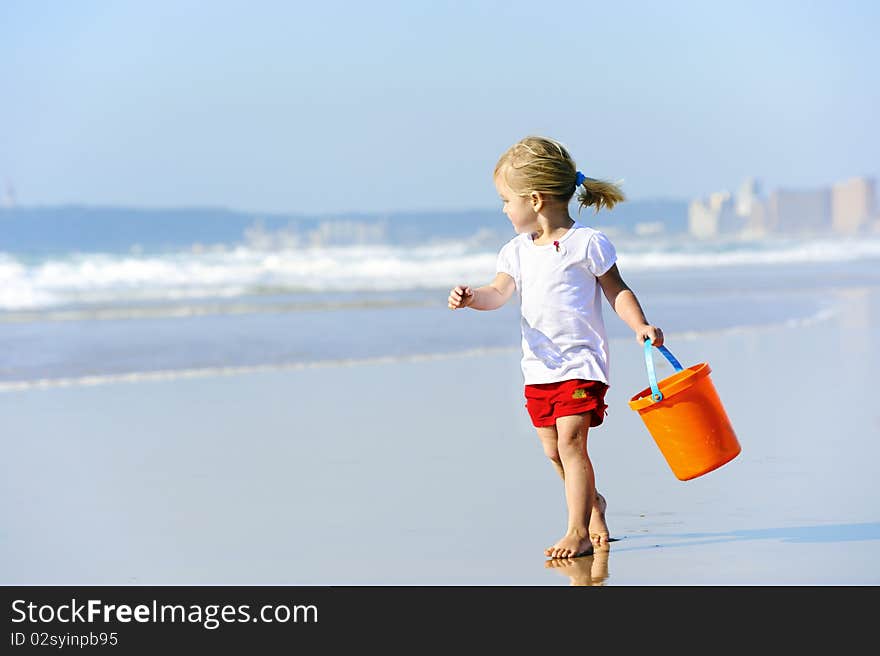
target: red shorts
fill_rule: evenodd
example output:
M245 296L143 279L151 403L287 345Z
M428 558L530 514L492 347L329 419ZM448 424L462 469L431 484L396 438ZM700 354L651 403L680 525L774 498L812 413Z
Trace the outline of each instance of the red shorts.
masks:
M525 385L526 406L534 427L543 427L554 426L556 419L560 417L592 412L590 427L598 426L603 422L607 407L603 400L609 385L599 381L574 379L566 381L542 384Z

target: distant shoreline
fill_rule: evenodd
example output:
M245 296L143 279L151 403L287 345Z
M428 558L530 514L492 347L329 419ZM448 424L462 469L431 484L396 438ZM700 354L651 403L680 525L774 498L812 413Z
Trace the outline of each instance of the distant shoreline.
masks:
M0 252L55 253L69 251L115 252L126 251L136 245L148 250L189 248L192 244L229 243L243 241L249 232L260 231L277 234L285 231L299 234L316 235L329 243L352 243L359 239L374 243L416 244L439 239L469 239L482 230L497 231L499 235L510 235L510 228L499 208L446 211L404 211L364 213L333 213L321 215L302 215L243 211L220 208L178 208L156 209L116 206L71 205L0 208ZM610 212L591 213L581 212L578 218L601 229L635 234L635 225L645 222L662 222L667 235L685 235L687 231L687 200L646 200L623 203Z

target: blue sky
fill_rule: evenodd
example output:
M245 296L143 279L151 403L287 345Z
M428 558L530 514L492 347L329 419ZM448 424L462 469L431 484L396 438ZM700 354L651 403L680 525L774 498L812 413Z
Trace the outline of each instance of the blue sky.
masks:
M558 2L554 0L309 2L151 0L147 1L1 0L0 11L0 182L11 181L21 206L72 203L153 207L215 206L252 211L310 214L487 208L499 203L490 176L496 159L508 145L529 134L545 134L565 142L586 175L620 180L631 198L689 198L736 187L746 176L758 176L766 188L809 188L880 171L880 71L880 3L865 1L678 1Z

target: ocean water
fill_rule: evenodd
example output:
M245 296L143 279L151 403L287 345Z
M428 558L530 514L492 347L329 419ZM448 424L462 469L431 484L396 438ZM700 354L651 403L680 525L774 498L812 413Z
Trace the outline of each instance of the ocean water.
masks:
M203 375L392 359L438 357L461 352L519 348L519 327L516 298L496 312L451 311L445 306L448 289L457 283L481 284L493 278L499 239L491 234L484 239L439 239L421 246L387 243L343 245L269 245L236 242L145 253L133 248L102 252L85 251L71 238L67 252L36 253L11 247L0 256L0 391L166 377ZM855 238L769 239L761 241L616 240L621 272L640 299L649 319L662 327L670 340L677 335L747 329L770 324L818 321L836 312L842 295L854 287L880 285L880 235ZM606 303L606 323L611 339L632 334Z

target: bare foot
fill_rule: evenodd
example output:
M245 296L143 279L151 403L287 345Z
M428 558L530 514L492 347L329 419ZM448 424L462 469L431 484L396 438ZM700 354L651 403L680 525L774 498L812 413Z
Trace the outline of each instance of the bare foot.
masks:
M575 586L590 586L594 585L592 573L593 556L584 556L586 557L568 558L558 558L545 561L545 567L553 569L570 578L570 585Z
M554 546L545 549L545 555L551 558L575 558L580 556L591 555L593 552L593 546L587 531L581 531L574 529L570 529Z
M591 542L595 545L607 545L609 541L609 530L606 523L605 512L607 508L607 503L604 497L597 492L597 502L592 509L589 524L589 531Z

